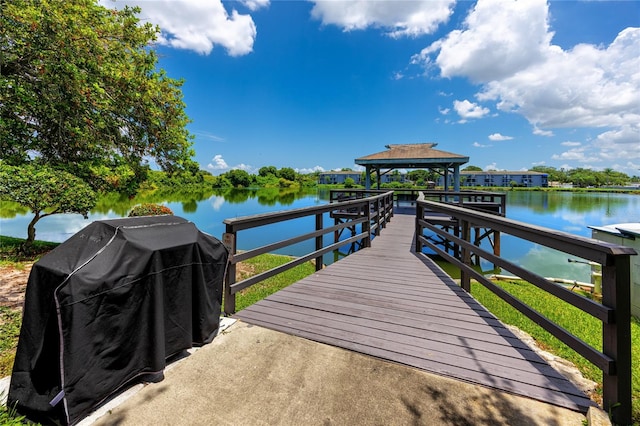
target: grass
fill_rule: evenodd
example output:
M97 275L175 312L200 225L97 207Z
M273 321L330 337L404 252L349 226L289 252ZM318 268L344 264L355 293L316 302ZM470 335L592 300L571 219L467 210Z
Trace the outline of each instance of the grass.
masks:
M45 254L59 245L59 243L47 242L36 240L30 248L25 251L23 248L24 239L10 237L4 236L0 236L0 267L12 266L19 269L24 268L24 264L28 263L32 263L36 261Z
M304 263L243 290L236 295L236 310L239 311L259 301L281 289L315 272L315 265L311 262ZM293 257L271 254L264 254L240 263L237 265L237 277L236 281L240 281L258 273L274 268L290 261Z
M12 368L20 330L21 320L21 313L19 310L15 310L4 307L0 307L0 377L10 376Z
M14 408L10 407L6 407L5 405L0 405L0 425L7 426L16 426L20 425L21 426L26 423L26 418L20 415L16 412Z
M571 305L556 298L528 283L521 281L499 281L495 283L513 295L598 350L602 350L602 326L598 320ZM474 297L503 322L515 326L531 335L541 348L574 363L585 377L598 383L598 393L597 397L601 398L602 374L600 370L556 338L492 293L479 283L473 282L471 291ZM632 317L631 324L632 354L632 415L634 424L640 424L640 321Z

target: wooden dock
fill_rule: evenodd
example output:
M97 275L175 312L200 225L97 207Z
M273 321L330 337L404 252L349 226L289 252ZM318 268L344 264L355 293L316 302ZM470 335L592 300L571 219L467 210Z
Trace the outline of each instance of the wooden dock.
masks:
M459 286L430 259L413 251L415 216L396 214L381 235L373 239L372 247L361 250L235 314L242 321L413 367L426 371L546 402L574 410L585 412L593 403L569 381L556 371Z

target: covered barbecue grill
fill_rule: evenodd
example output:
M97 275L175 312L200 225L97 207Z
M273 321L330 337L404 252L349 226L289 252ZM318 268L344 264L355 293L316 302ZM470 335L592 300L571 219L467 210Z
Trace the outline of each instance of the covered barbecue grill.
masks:
M142 375L162 372L167 358L193 346L209 342L217 331L221 309L223 281L228 253L220 241L199 231L193 223L176 216L154 216L98 221L91 224L49 253L33 266L26 292L24 315L8 398L8 406L16 406L18 411L34 419L72 424L80 420L116 391Z

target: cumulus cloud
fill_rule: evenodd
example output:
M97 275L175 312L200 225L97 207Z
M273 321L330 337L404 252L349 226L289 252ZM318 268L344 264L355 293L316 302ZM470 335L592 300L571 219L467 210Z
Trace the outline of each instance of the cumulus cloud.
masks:
M452 13L455 0L388 1L352 0L339 0L329 1L312 1L314 5L311 13L314 18L319 20L326 25L334 25L341 27L344 31L361 30L371 27L385 29L388 35L395 38L405 36L418 36L434 32L440 24L447 22Z
M601 161L597 156L593 155L587 147L579 147L577 148L573 148L560 154L556 154L552 155L552 160L571 161L575 161L583 163L592 162L597 162Z
M491 147L492 145L479 144L477 141L472 144L473 147L482 148Z
M308 174L316 172L324 172L325 170L324 168L318 165L311 168L300 168L302 169L295 168L296 173L303 174Z
M610 44L596 45L581 43L567 49L552 44L553 34L549 22L549 6L546 0L513 1L509 0L479 0L467 16L461 28L434 42L412 58L412 63L422 64L430 73L434 71L444 78L464 77L481 86L475 98L481 103L494 102L499 111L522 114L531 124L533 134L540 136L554 136L552 129L565 128L605 128L588 152L571 150L557 155L558 158L571 158L577 161L593 161L606 159L610 156L628 154L637 159L640 152L640 70L640 28L624 28Z
M231 169L236 170L243 170L249 173L254 173L255 170L254 169L252 166L242 163L232 167Z
M496 163L494 162L484 167L483 171L494 171L498 170L497 167Z
M479 83L513 75L517 71L522 70L544 58L545 49L549 44L553 34L548 31L547 17L548 13L546 0L509 1L497 0L480 0L465 20L462 30L452 31L444 38L433 43L413 58L415 62L436 65L440 70L440 74L444 77L464 76Z
M567 141L561 143L562 146L575 147L582 145L581 142Z
M251 16L247 14L242 14L233 8L230 13L225 8L221 0L156 0L152 1L130 0L121 0L115 1L101 0L101 4L110 8L122 8L126 5L141 7L140 19L144 22L150 22L160 27L161 33L158 39L158 43L176 48L191 50L205 55L210 53L216 45L224 47L230 56L241 56L252 52L257 32L255 24ZM245 5L249 10L254 11L269 4L268 0L246 0L240 3Z
M490 112L488 108L483 107L467 100L460 101L456 99L453 104L455 110L461 118L461 122L465 122L469 119L473 119L482 118Z
M500 134L501 133L496 133L489 135L488 138L493 141L504 141L511 140L514 138L513 137Z
M222 155L218 154L213 157L212 162L207 165L207 168L211 170L225 170L229 169L229 167L225 160L223 159Z

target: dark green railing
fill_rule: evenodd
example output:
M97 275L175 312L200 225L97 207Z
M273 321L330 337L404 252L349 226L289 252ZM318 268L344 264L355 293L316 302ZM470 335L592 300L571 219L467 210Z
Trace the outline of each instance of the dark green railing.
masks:
M637 253L631 248L577 236L508 219L496 214L469 209L450 204L431 201L418 201L416 212L416 251L420 253L423 247L428 247L461 269L461 287L470 292L470 279L474 279L598 367L603 373L603 408L610 412L615 424L631 424L631 340L630 317L630 256ZM602 303L598 303L551 282L541 276L512 263L493 253L485 251L470 241L471 228L479 226L536 243L602 265ZM593 316L602 322L602 351L594 348L510 294L471 267L471 255L478 256ZM424 235L426 229L459 248L459 256L451 255ZM434 212L448 216L456 225L454 234L427 220Z

